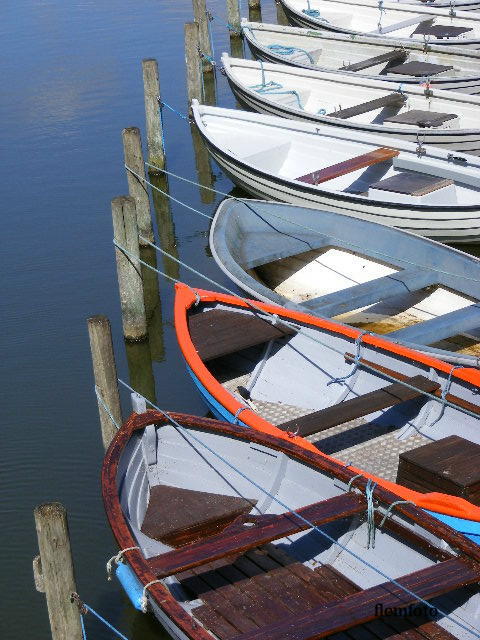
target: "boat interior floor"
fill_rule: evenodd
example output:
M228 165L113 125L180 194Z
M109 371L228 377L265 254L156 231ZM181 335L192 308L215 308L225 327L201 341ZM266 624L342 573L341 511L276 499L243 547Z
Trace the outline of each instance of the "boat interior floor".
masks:
M176 598L187 606L197 620L218 638L226 640L250 634L279 620L340 603L345 597L360 593L362 589L329 564L322 564L314 560L301 561L287 552L284 544L267 543L242 552L238 552L195 568L179 572L167 584ZM176 541L185 544L192 531L208 536L220 526L226 531L225 526L246 504L251 507L256 501L228 496L211 494L162 485L151 488L147 513L141 530L158 538L171 537L174 528ZM450 640L454 637L430 618L416 611L413 616L382 616L347 631L326 636L334 640L394 639L399 640ZM177 509L184 506L173 525L165 518L152 521L152 513L172 513L171 507ZM464 592L458 589L452 593Z
M401 440L396 437L400 429L393 429L374 423L368 423L368 419L361 417L345 422L310 436L306 436L308 440L315 443L321 451L391 481L396 481L400 454L428 443L432 441L419 433ZM241 400L239 389L247 388L253 368L265 345L259 345L214 360L208 363L209 370L223 385L231 393ZM265 419L278 426L310 414L311 410L279 402L270 402L253 400L250 406Z

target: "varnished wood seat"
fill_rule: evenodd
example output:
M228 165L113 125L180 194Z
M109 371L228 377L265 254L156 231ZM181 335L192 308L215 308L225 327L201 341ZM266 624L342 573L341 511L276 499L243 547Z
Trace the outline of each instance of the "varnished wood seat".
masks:
M425 110L412 109L406 112L385 118L383 122L389 122L401 124L406 124L423 128L439 127L449 121L457 118L458 116L453 113L446 113L429 111Z
M453 180L411 171L401 172L380 181L371 184L370 189L409 195L415 197L420 197L454 184Z
M362 61L348 65L339 68L340 71L351 71L355 72L364 70L380 64L389 63L395 61L405 61L408 55L406 51L402 49L395 49L384 54L366 59Z
M158 485L151 487L148 506L141 529L144 534L174 547L185 545L213 534L219 532L239 516L246 514L255 506L257 500L249 500L236 496L231 496L186 489L164 485Z
M415 60L388 68L388 73L418 77L429 77L453 69L453 66L448 66Z
M372 151L324 168L317 170L296 178L296 180L310 184L315 185L322 183L372 165L391 160L399 155L399 151L387 148L378 148Z
M296 432L302 436L308 436L348 422L352 420L401 403L422 396L422 392L431 392L439 388L439 384L428 379L423 376L420 375L405 379L407 383L415 388L416 390L410 388L401 383L394 383L383 388L360 396L278 425L282 429Z
M382 97L372 100L347 108L332 112L326 115L337 118L346 119L372 111L383 108L390 107L400 107L405 103L406 98L401 92L395 92Z

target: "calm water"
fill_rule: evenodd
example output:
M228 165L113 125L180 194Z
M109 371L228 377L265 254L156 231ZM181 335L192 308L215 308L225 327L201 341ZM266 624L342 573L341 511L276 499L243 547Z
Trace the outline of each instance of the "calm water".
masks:
M157 400L164 408L205 413L185 374L174 337L171 308L172 286L161 281L161 307L153 302L151 343L125 348L122 338L112 239L110 199L127 191L120 134L123 127L135 125L144 128L141 58L154 57L159 60L163 99L185 112L187 104L184 83L183 24L192 19L189 0L26 0L20 3L7 0L2 5L1 33L3 94L0 101L2 200L2 415L1 516L0 536L1 562L0 637L4 640L30 637L45 639L50 636L44 596L33 589L31 562L37 550L32 511L37 503L59 499L68 509L79 591L84 600L114 623L128 638L145 640L162 636L156 623L129 607L116 581L105 580L105 561L117 550L105 519L100 495L99 474L102 456L85 318L98 313L108 315L113 326L119 375L152 396L155 389ZM223 283L224 279L208 253L208 221L174 204L170 217L162 215L162 238L182 259ZM196 179L197 175L189 125L168 111L165 120L169 170ZM170 180L171 194L210 214L216 207L194 187ZM217 58L228 45L223 2L217 0L208 4L217 18L213 24ZM223 77L218 73L218 103L227 107L234 104ZM89 638L111 638L110 634L89 619ZM214 168L217 188L228 192L233 185ZM180 270L180 276L197 286L205 284ZM264 15L273 17L274 4ZM167 264L168 272L175 276L175 268Z

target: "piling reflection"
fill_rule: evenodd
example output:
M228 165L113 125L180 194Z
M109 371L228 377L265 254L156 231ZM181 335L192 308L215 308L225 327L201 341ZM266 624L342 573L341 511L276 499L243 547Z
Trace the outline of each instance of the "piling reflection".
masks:
M215 70L209 72L203 73L203 102L208 105L215 106L216 104L216 81Z
M243 38L239 37L235 34L230 36L230 46L231 56L235 58L245 58L244 51L244 47Z
M129 374L130 386L151 402L156 404L155 382L153 373L151 349L149 339L144 341L135 343L125 341L125 345Z
M163 328L161 302L159 288L158 274L144 265L142 265L142 275L144 294L144 299L147 322L147 326L152 360L159 362L163 361L165 356L165 351L163 337ZM141 249L141 259L156 269L157 267L157 252L151 247L146 247Z
M249 7L249 21L252 22L262 22L261 6L256 7Z
M276 0L277 20L277 24L280 25L285 26L289 26L289 22L282 6L278 0Z
M178 254L175 231L171 207L171 201L168 196L169 192L169 184L168 177L165 173L150 174L150 181L156 188L152 189L152 198L155 211L160 247L174 257L178 258ZM163 271L172 278L179 279L179 265L165 256L163 256Z
M193 123L190 128L195 156L195 160L197 172L198 183L211 189L214 185L214 176L211 168L209 155L206 147L195 125ZM215 192L200 187L199 190L202 203L207 204L212 204L215 200Z

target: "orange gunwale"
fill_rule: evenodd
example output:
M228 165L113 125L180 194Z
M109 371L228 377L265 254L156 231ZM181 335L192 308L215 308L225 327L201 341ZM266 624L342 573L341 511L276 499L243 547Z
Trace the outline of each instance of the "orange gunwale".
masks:
M284 432L255 413L247 406L241 403L231 394L212 376L199 356L191 339L187 319L188 309L197 302L197 293L202 303L219 302L242 308L253 306L266 312L323 329L355 339L361 334L361 330L309 315L301 312L289 310L271 304L240 299L230 295L192 288L182 283L176 283L175 288L174 323L178 342L184 358L205 389L230 412L234 415L242 408L240 421L252 428L288 441L293 438L297 445L333 461L343 463L334 457L325 454L304 438ZM462 498L438 492L420 493L366 472L350 465L351 470L364 475L388 490L424 509L451 516L480 522L480 508ZM449 374L452 367L440 360L386 340L376 335L365 334L362 338L363 342L428 366L445 373ZM465 381L475 386L480 387L480 371L467 367L453 371L452 377Z

